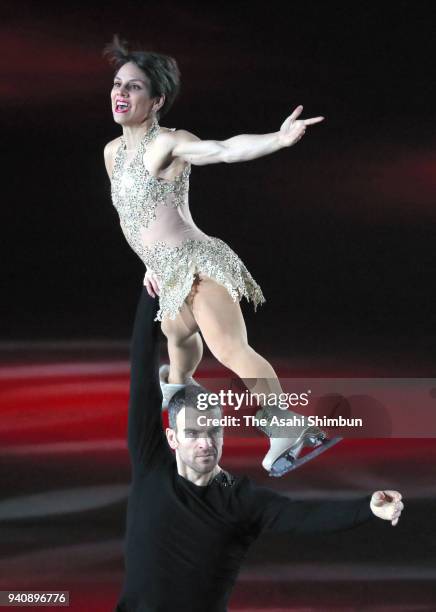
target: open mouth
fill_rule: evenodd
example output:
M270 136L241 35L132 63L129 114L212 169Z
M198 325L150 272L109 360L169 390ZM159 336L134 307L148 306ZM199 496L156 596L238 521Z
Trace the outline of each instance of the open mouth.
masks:
M130 104L129 104L126 102L121 101L117 101L115 107L115 112L119 113L123 113L127 112L130 108Z

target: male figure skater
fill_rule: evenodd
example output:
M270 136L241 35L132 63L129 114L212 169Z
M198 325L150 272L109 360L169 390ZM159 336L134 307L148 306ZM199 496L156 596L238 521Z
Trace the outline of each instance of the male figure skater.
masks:
M159 304L143 288L136 313L131 354L131 374L128 428L128 446L131 457L133 479L128 502L124 585L115 612L226 612L228 600L242 561L249 546L261 534L270 531L286 533L290 543L294 534L334 531L359 525L374 515L396 524L403 508L400 494L395 491L379 491L363 499L352 501L316 502L294 500L253 483L246 477L234 477L220 467L223 439L220 427L201 427L197 425L197 416L220 417L220 407L197 411L195 399L196 394L205 392L204 388L192 385L178 392L169 403L169 425L164 436L161 417L162 397L159 381L159 323L154 321Z

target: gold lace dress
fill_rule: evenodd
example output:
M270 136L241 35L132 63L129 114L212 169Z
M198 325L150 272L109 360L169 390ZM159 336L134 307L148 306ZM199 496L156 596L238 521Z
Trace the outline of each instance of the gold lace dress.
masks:
M160 127L156 121L144 136L133 159L126 164L125 143L123 136L115 156L111 187L112 201L119 215L121 228L129 244L147 267L154 271L160 282L160 308L155 319L160 321L167 316L175 319L191 289L195 273L203 273L225 287L235 301L244 298L252 301L256 310L258 304L265 302L262 291L241 260L227 244L218 238L207 235L196 226L190 213L188 200L190 164L172 181L152 176L143 165L143 158L147 145L156 137Z

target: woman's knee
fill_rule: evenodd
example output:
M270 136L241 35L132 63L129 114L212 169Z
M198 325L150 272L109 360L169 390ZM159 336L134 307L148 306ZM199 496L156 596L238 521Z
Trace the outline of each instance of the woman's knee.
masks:
M236 341L232 338L226 340L225 338L220 340L220 342L209 348L215 357L221 364L230 369L234 369L237 364L246 354L252 350L248 343L241 341Z
M183 342L199 331L199 328L191 314L185 306L173 321L168 317L163 318L161 325L162 332L166 337L168 341L179 342Z
M162 320L161 325L161 329L166 338L168 342L176 345L183 343L186 339L192 335L192 332L184 328L168 318Z
M161 330L162 332L166 337L168 340L171 336L175 335L176 327L173 323L175 322L168 318L170 317L165 317L161 322Z

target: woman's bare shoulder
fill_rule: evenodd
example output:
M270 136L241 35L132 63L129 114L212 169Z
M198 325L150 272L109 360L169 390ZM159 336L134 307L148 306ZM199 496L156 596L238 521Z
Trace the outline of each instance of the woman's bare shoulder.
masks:
M121 137L117 137L111 141L106 144L104 148L104 158L106 170L110 179L112 175L115 153L121 141Z
M198 137L193 134L187 130L183 129L169 128L162 128L163 131L159 134L160 138L176 143L193 141L194 140L198 140Z
M110 141L106 144L104 148L104 152L105 156L110 155L114 152L121 142L121 136L118 137Z

